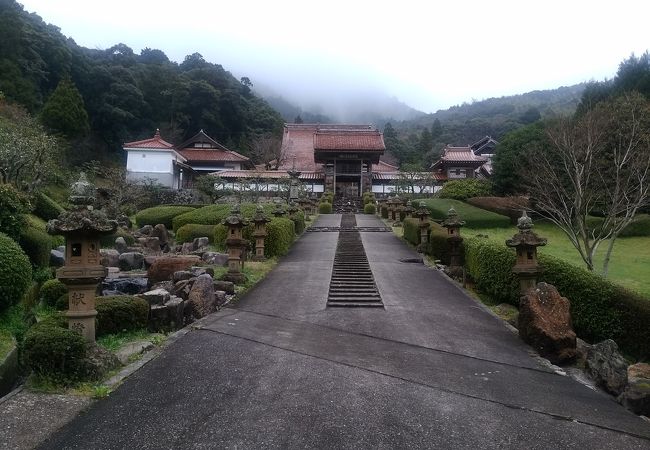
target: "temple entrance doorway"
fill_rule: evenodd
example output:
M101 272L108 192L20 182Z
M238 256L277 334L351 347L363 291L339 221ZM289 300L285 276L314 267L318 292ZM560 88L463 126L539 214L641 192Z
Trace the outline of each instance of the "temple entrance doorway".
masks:
M358 176L356 181L345 180L341 180L337 176L336 187L336 196L339 197L351 198L355 198L360 197Z

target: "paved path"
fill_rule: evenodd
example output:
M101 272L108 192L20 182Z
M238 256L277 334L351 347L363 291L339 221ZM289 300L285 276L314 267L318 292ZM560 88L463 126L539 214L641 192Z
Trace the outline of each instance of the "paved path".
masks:
M338 233L305 233L271 274L240 301L236 308L225 309L201 322L201 328L186 335L155 360L133 375L107 399L98 403L46 443L43 448L467 448L565 448L650 449L650 425L619 406L611 398L552 371L530 356L529 348L498 320L443 276L421 264L399 262L417 255L391 233L369 232L361 235L385 309L325 308ZM318 226L337 226L341 216L319 216ZM374 216L356 216L359 227L380 225Z

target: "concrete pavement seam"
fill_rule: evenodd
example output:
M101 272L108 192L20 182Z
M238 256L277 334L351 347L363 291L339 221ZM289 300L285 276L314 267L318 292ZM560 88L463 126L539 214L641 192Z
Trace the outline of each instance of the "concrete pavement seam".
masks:
M533 408L528 408L485 398L457 391L440 386L428 384L379 371L327 358L296 350L290 349L260 341L252 338L247 338L224 332L206 328L202 328L197 331L206 331L247 341L308 357L309 357L352 368L399 380L408 383L464 397L499 405L507 408L521 411L525 411L546 416L558 420L563 420L610 431L645 440L650 442L650 437L639 434L585 421L580 420L570 416L565 416L538 410Z

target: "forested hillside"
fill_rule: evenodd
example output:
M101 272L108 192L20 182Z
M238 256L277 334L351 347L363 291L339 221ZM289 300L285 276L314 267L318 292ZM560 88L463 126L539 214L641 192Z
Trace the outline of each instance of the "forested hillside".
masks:
M487 135L500 139L508 132L538 120L560 114L571 114L576 109L586 85L581 84L573 86L557 88L553 90L535 91L524 94L490 99L464 104L423 116L413 120L391 123L386 133L388 150L402 163L414 163L426 166L437 158L441 150L446 144L457 145L468 145Z
M75 150L67 152L69 163L93 160L114 160L122 155L119 150L123 142L151 136L158 127L166 140L177 142L203 129L210 135L237 151L247 153L250 143L259 133L279 132L283 122L281 116L251 90L252 84L248 78L236 79L220 65L207 62L197 53L187 56L181 64L173 62L160 50L147 48L136 54L127 45L117 44L105 50L83 48L62 34L56 26L45 23L37 14L29 14L14 0L0 0L0 92L4 99L24 106L30 114L37 117L53 133L62 134Z

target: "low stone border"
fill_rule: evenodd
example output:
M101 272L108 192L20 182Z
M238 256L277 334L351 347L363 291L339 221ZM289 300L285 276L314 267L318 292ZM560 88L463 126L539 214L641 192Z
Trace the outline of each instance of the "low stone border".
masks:
M11 349L0 363L0 397L10 392L19 375L18 358L18 350L15 341L13 341L13 348Z

